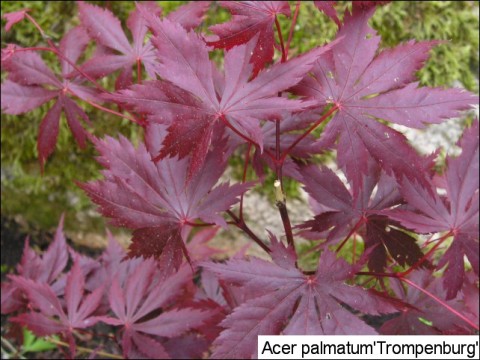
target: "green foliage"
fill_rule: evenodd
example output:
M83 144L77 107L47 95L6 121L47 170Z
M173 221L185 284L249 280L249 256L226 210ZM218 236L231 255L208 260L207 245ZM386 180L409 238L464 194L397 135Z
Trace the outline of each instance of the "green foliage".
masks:
M380 8L374 16L372 24L382 36L383 45L390 47L413 38L417 40L430 40L437 39L446 41L434 49L431 57L424 68L417 74L422 84L432 86L453 86L457 80L469 90L478 92L478 83L479 51L479 31L478 2L470 1L414 1L412 2L393 2L386 7Z
M47 163L44 176L40 176L36 147L38 127L46 112L48 105L19 117L2 114L1 136L2 186L2 209L6 215L22 214L28 221L42 228L53 227L61 212L67 210L66 226L75 223L77 229L80 224L74 217L75 213L84 212L92 207L88 199L76 186L73 180L84 181L99 177L99 167L93 159L95 152L90 144L85 150L79 150L62 118L58 144L54 154ZM466 1L430 1L426 2L394 2L378 9L372 21L372 25L382 37L384 47L390 47L410 39L424 40L431 39L442 39L448 41L435 49L425 68L418 73L422 84L433 86L449 86L458 81L469 90L478 91L478 53L479 39L478 2ZM1 14L27 8L31 9L30 13L54 41L58 42L66 31L79 24L75 2L25 1L1 1ZM335 24L315 8L312 2L301 2L299 15L292 41L291 57L334 38L337 29ZM127 121L85 105L84 107L95 127L89 131L98 136L120 132L134 141L142 136L142 130ZM25 47L45 43L37 30L29 21L24 20L14 26L7 34L4 30L5 20L2 19L2 46L12 43ZM125 23L127 16L135 6L134 2L120 1L111 2L93 1L98 5L104 4ZM201 28L205 32L210 24L226 22L230 17L229 13L217 5L212 5L208 13L206 22ZM298 188L295 182L287 180L284 185L288 197L298 197ZM185 1L181 1L160 1L166 15ZM233 159L235 166L233 177L240 180L243 172L242 161ZM280 16L283 37L288 38L290 19ZM84 227L99 229L104 226L102 218L95 218L94 222L82 223ZM48 65L58 69L58 62L52 54L42 53ZM340 1L338 5L341 15L351 2ZM102 80L102 84L112 89L113 80ZM292 15L295 9L295 2L291 1ZM220 56L213 56L217 61Z
M57 348L57 346L47 341L43 338L39 338L34 335L31 331L24 327L23 332L23 339L22 352L23 354L31 352L42 352L55 349ZM58 340L58 336L53 337Z

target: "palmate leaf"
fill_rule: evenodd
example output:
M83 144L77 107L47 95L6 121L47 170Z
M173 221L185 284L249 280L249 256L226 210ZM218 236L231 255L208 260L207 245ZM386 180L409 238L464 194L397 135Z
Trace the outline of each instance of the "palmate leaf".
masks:
M368 170L367 166L369 157L374 158L389 175L393 174L399 179L406 176L409 180L419 182L423 187L428 187L428 182L422 170L421 162L402 134L377 121L377 118L414 128L422 128L429 123L439 123L478 102L478 97L460 89L443 90L439 89L419 88L415 81L415 73L427 58L429 50L439 42L416 42L411 41L392 49L385 50L376 55L380 38L367 23L375 10L368 5L354 6L353 14L345 13L344 23L337 35L346 37L329 53L321 57L313 67L310 76L306 77L295 89L296 93L317 100L320 107L334 103L339 109L324 131L320 140L323 146L332 147L338 139L336 147L339 164L354 184L354 189L360 188L363 176Z
M300 168L303 183L307 192L321 208L322 212L317 212L314 219L301 224L298 228L308 229L318 233L317 239L326 239L322 247L337 243L345 238L355 227L355 232L360 233L365 243L365 248L370 249L368 265L371 270L378 272L383 272L389 257L401 265L413 265L422 258L423 254L415 238L403 231L399 223L390 220L382 213L392 207L402 204L403 200L395 180L381 171L379 167L374 161L370 159L368 174L362 178L362 187L356 191L347 188L336 174L328 168L319 168L314 165ZM315 235L310 233L310 237Z
M240 132L263 148L263 139L259 124L261 120L269 120L280 118L282 114L302 110L311 103L279 97L278 93L296 84L309 70L315 60L323 53L329 51L333 43L325 47L315 49L285 63L273 65L268 71L263 71L255 79L250 80L253 68L250 62L258 37L255 37L246 44L234 47L225 56L225 76L218 75L209 57L208 49L203 40L196 33L188 32L179 25L171 22L167 19L162 20L138 7L148 22L153 33L152 42L157 49L158 63L156 71L164 81L135 86L130 89L108 96L109 100L132 107L140 113L146 113L149 120L169 125L168 134L164 139L163 147L155 160L178 155L181 159L188 154L192 154L189 167L189 180L198 171L203 164L212 139L212 127L222 119L226 120ZM222 86L214 86L217 77ZM218 87L222 93L217 93Z
M479 205L479 159L478 120L475 120L471 128L466 130L459 142L462 152L457 158L447 157L447 169L444 175L447 194L446 198L439 196L431 185L430 191L419 187L413 182L405 178L402 182L401 191L408 204L414 209L396 209L387 214L390 218L399 221L405 226L420 233L450 232L454 238L453 242L440 260L438 268L448 264L444 276L444 285L447 290L447 298L452 299L460 289L464 280L464 254L468 259L478 277L479 271L479 237L478 233L479 225L478 215Z
M94 90L83 85L81 80L70 81L66 79L73 67L67 61L59 56L62 81L49 69L38 54L33 51L25 51L17 52L13 51L13 54L2 61L2 69L9 72L7 80L1 84L1 109L8 114L21 114L32 110L52 99L56 99L56 101L46 114L39 127L39 133L37 141L37 149L42 170L47 159L53 152L57 141L61 112L65 112L67 123L76 141L82 149L86 146L86 133L81 124L82 120L89 124L90 122L87 116L80 106L67 95L73 95L81 99L96 99L96 94ZM62 39L59 45L59 50L71 63L76 63L88 44L89 40L83 29L78 27L69 31Z
M341 21L339 20L337 12L334 6L337 1L314 1L314 5L322 12L330 18L336 23L338 27L341 27L342 25ZM360 10L367 10L371 8L389 3L391 1L353 1L352 4L353 9Z
M353 276L356 269L341 259L336 259L335 254L328 251L322 252L317 270L314 275L306 275L295 266L296 256L293 250L285 247L272 237L272 262L253 258L246 260L233 259L224 264L216 263L203 263L202 265L206 270L214 272L221 280L241 286L247 291L255 291L258 295L239 306L220 324L225 329L215 341L213 358L250 358L256 355L258 335L275 335L281 333L287 335L303 335L376 334L375 330L363 322L341 305L345 304L362 312L372 314L387 313L396 311L395 307L387 301L360 287L347 285L345 281Z
M151 78L155 78L156 57L154 49L150 41L144 42L146 34L148 29L144 18L138 10L133 11L127 20L127 26L133 36L133 44L131 44L123 30L120 21L110 11L88 3L80 2L79 7L80 19L84 28L92 39L109 51L95 56L82 65L82 70L93 77L103 77L117 70L122 70L117 80L116 89L122 89L132 84L132 67L139 62L143 64L147 73ZM209 2L194 2L180 7L167 17L189 30L199 25L205 12L209 6ZM161 15L162 9L153 2L146 2L140 5L144 11L157 15Z
M274 53L274 26L276 15L281 14L290 17L290 7L287 1L221 1L219 4L230 11L233 16L229 22L211 26L209 29L220 38L214 41L209 41L208 44L217 48L224 48L228 50L235 46L246 43L253 38L258 36L258 40L254 48L252 57L250 61L253 65L253 76L257 75L259 71L263 69L268 62L272 61Z
M75 356L75 341L73 337L73 329L81 329L89 327L95 324L99 320L91 316L99 305L102 298L104 289L103 286L98 288L89 295L84 296L85 278L78 262L75 262L67 277L65 292L65 310L51 286L46 283L37 282L21 277L16 277L15 282L21 286L28 296L29 300L32 305L39 312L24 313L11 319L11 321L17 322L33 331L38 336L43 336L58 333L64 333L69 340L72 357Z
M124 357L130 357L137 351L146 356L154 358L162 357L168 357L168 353L160 342L148 336L149 335L171 338L181 335L190 330L200 327L214 315L212 311L189 308L172 309L167 310L180 295L184 286L192 280L192 273L189 267L185 266L177 273L167 279L162 279L156 263L153 259L146 259L139 264L122 285L118 277L114 278L110 290L109 302L115 317L103 316L96 318L113 326L123 326L122 346ZM164 310L159 314L159 310ZM152 314L157 315L147 317Z
M230 186L226 183L213 188L226 167L226 159L220 146L209 153L203 167L194 179L187 182L188 159L169 158L156 163L151 160L152 155L142 143L136 150L128 140L122 137L118 141L108 137L102 141L95 141L96 148L100 153L99 161L106 169L103 173L106 179L80 185L98 206L102 214L112 219L113 225L127 227L135 230L130 255L135 256L162 256L163 261L171 263L173 268L177 268L182 262L182 253L188 256L184 243L185 235L189 224L199 219L226 227L226 222L219 213L229 209L248 188L252 184L238 184ZM157 136L159 130L154 128L152 136L147 134L147 138Z
M69 258L68 249L63 231L63 226L64 216L62 215L55 233L53 241L43 255L39 255L30 247L28 239L26 240L21 260L16 269L20 278L39 282L51 285L55 294L59 294L63 292L63 287L60 281L58 281L61 274L65 269ZM14 280L8 283L2 283L1 312L3 314L11 313L25 307L26 303L24 288Z

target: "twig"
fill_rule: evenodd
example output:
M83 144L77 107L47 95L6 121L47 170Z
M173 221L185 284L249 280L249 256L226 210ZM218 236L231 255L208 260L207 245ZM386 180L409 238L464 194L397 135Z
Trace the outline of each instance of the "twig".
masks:
M239 228L241 229L264 250L268 253L272 252L271 251L269 247L261 240L258 237L246 224L243 220L239 219L231 210L226 210L227 214L235 221L235 225Z

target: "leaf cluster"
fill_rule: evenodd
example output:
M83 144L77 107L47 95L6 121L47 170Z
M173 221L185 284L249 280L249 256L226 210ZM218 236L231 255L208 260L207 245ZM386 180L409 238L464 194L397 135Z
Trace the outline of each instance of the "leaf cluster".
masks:
M339 27L334 40L299 54L290 51L300 3L293 8L286 2L218 2L232 15L227 21L209 26L210 34L198 29L212 3L195 1L166 14L156 3L137 3L124 25L109 9L83 2L78 4L80 25L68 31L58 43L44 36L46 45L24 48L12 43L2 49L2 68L7 74L1 86L1 109L14 116L48 104L49 109L39 125L37 148L41 172L56 148L63 114L78 147L94 144L102 177L89 181L75 181L113 226L132 230L132 240L127 253L113 242L97 260L83 256L66 246L61 218L54 241L43 255L36 254L27 243L16 274L2 284L2 313L15 314L10 321L28 328L38 336L58 334L74 358L80 333L98 333L98 322L120 330L114 338L123 357L175 357L254 358L259 334L471 334L478 330L478 294L479 126L476 118L458 141L460 156L447 156L444 171L436 172L436 154L421 156L392 124L417 129L444 122L479 103L477 95L458 88L422 87L416 76L440 41L407 41L393 48L380 48L381 38L369 23L377 8L389 2L353 2L350 9L339 13L334 2L314 2L314 7ZM255 185L272 186L282 227L258 234L250 228L243 211L244 195ZM220 227L227 230L236 227L265 253L265 259L245 256L244 250L222 263L212 259L219 251L206 245ZM130 121L143 135L136 144L116 132L101 137L89 130L93 122L84 106ZM286 178L304 185L314 217L301 223L291 223L283 183ZM224 176L231 156L243 157L243 179L233 184ZM45 34L26 9L6 14L6 30L27 18ZM362 321L364 315L380 317L389 314L389 320L375 328ZM336 169L319 164L315 157L333 151ZM45 51L57 57L58 66L50 69L40 55ZM298 246L305 238L315 256L303 258ZM222 54L222 63L211 60L212 51ZM104 87L105 78L114 79L114 89ZM280 19L291 25L284 35ZM273 172L275 181L271 183L267 175Z

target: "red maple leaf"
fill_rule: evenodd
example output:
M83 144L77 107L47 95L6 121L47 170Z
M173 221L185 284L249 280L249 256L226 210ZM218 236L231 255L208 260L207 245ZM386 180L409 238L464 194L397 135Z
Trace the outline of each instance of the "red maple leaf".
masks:
M51 285L55 293L59 294L63 292L64 286L59 279L60 275L65 268L69 259L68 248L63 231L63 224L64 216L62 215L53 240L46 251L42 255L38 255L29 245L28 237L25 243L22 257L20 262L16 268L19 277L26 279ZM26 305L23 287L14 281L2 284L1 313L6 314L19 310Z
M11 28L14 25L22 20L26 17L26 13L31 10L29 9L25 9L14 12L6 13L1 16L7 20L7 22L5 26L5 31L8 32Z
M291 114L286 114L280 121L280 154L288 148L298 139L298 130L304 130L322 115L317 110L311 111L308 109L299 113ZM288 157L285 158L282 167L282 174L302 182L302 180L296 160L308 160L314 154L318 153L319 149L318 144L314 136L309 135L288 152ZM252 165L258 177L263 178L265 174L264 163L271 169L275 171L276 165L272 158L266 152L262 152L260 148L256 146L252 161ZM265 150L269 150L271 155L275 153L277 144L276 139L276 124L273 122L267 122L261 126L263 141L263 146ZM238 145L232 140L230 140L231 145Z
M338 17L337 11L334 6L336 3L336 1L314 1L314 5L322 12L330 18L341 28L342 24ZM353 1L352 4L353 9L358 10L367 10L371 8L379 5L383 5L388 3L391 1Z
M80 21L91 38L100 46L98 53L82 65L81 69L89 75L97 78L105 76L117 70L121 70L121 73L117 79L116 84L116 89L122 89L132 84L132 66L141 62L150 78L155 78L156 54L150 41L144 42L147 31L146 22L139 9L132 12L127 20L127 27L131 32L133 40L133 45L128 39L122 28L120 20L113 15L110 11L88 3L80 2L79 7ZM198 26L205 12L209 6L209 2L193 2L179 8L167 17L188 29ZM163 10L153 2L146 2L139 5L143 10L159 16ZM71 74L71 76L79 74Z
M339 19L335 8L334 7L336 1L314 1L314 5L322 12L330 18L336 23L338 27L341 27L341 23Z

